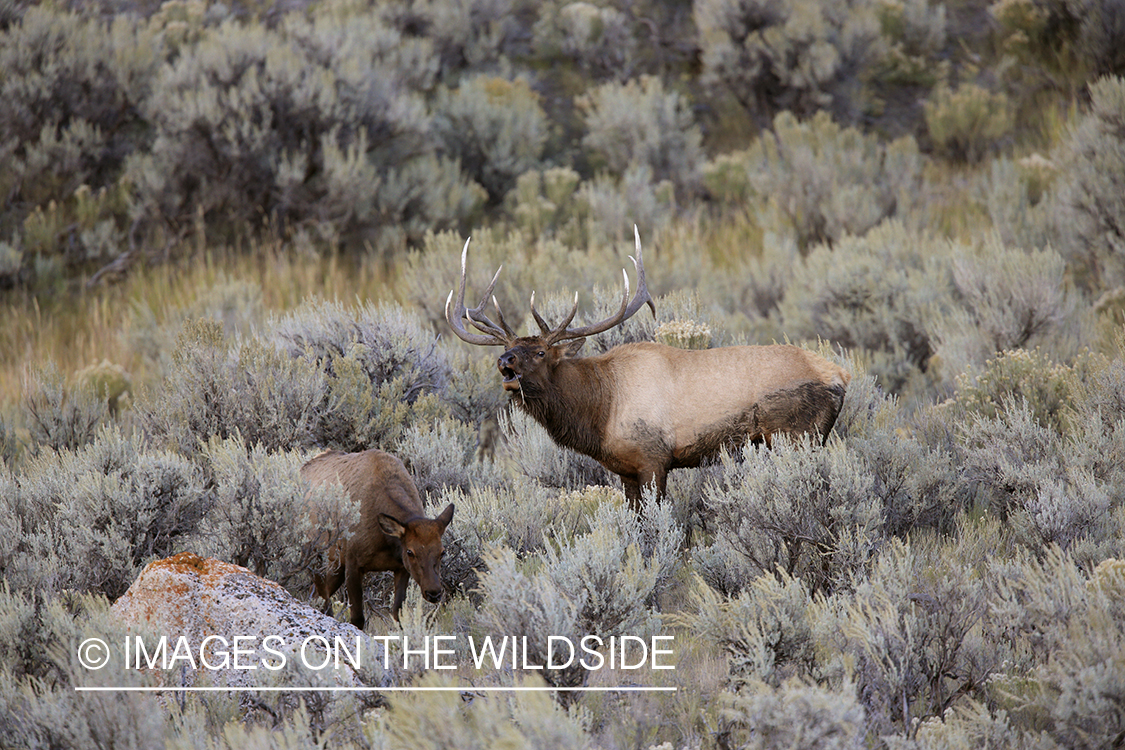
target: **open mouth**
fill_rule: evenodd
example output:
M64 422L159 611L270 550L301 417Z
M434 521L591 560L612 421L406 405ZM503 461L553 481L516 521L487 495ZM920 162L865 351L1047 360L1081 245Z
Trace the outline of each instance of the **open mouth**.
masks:
M503 367L499 369L503 379L503 386L505 390L518 390L520 387L520 375L515 372L512 368L507 367Z

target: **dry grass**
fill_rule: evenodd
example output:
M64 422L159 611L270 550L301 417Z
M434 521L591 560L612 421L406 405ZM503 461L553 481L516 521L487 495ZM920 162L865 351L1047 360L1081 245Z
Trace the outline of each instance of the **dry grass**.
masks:
M0 306L0 408L9 408L21 399L29 370L53 361L64 374L106 360L124 367L138 384L149 379L143 358L130 347L128 334L136 308L152 309L159 323L172 312L190 307L204 292L226 279L250 282L260 287L262 304L268 312L282 313L313 296L345 300L394 295L391 266L381 260L288 252L280 242L243 252L208 251L168 264L136 269L127 279L115 285L79 286L73 291L45 299L21 292L9 292Z

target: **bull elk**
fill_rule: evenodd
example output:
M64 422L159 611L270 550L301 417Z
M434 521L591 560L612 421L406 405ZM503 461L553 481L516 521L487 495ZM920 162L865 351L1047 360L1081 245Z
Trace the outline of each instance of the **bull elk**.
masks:
M521 338L511 329L492 293L502 267L498 269L476 308L464 307L468 240L463 248L459 290L446 298L445 317L455 334L468 344L505 347L496 364L512 401L543 426L556 443L591 457L621 478L628 501L639 510L642 488L653 484L662 497L670 469L699 466L704 459L748 441L767 443L777 434L814 434L823 444L837 419L851 375L846 370L809 351L790 345L735 346L704 350L684 350L652 342L622 344L599 356L578 357L585 338L618 326L647 304L655 317L655 305L647 289L639 233L635 226L637 291L630 301L629 275L624 271L624 293L618 312L597 323L569 328L577 310L579 298L559 326L551 327L536 310L532 293L531 312L542 333ZM485 306L491 296L497 321L486 317ZM476 331L466 330L465 319Z
M425 600L435 603L441 600L443 592L439 566L443 554L442 535L453 517L454 507L451 503L434 520L425 516L417 488L399 459L385 452L373 449L357 453L330 451L317 455L302 467L301 476L312 485L339 483L359 505L360 519L352 529L352 537L329 551L330 572L314 575L314 591L324 598L324 612L330 614L330 600L341 584L345 585L351 608L350 622L362 630L365 623L363 604L363 576L370 571L393 571L395 592L391 613L397 622L410 579L417 581Z

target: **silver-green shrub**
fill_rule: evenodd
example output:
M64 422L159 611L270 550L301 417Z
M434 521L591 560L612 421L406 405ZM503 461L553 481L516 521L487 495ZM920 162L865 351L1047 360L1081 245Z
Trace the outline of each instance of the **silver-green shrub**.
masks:
M1054 199L1063 252L1074 267L1078 279L1082 285L1096 292L1125 284L1125 201L1119 179L1125 169L1125 78L1116 76L1101 79L1090 86L1091 108L1070 131L1058 160L1068 166Z
M0 658L0 728L6 746L16 748L50 747L63 748L92 747L162 747L170 722L165 706L156 695L114 690L78 693L75 687L142 687L152 683L141 670L122 668L119 657L114 657L106 669L93 670L82 667L77 660L78 645L91 636L113 643L122 643L127 631L108 610L108 602L100 596L69 595L49 600L0 589Z
M269 452L262 445L248 446L238 437L228 439L212 439L206 445L203 456L213 487L214 503L199 527L196 552L201 555L229 561L255 570L258 574L280 583L303 598L311 588L311 573L321 572L326 564L326 550L349 537L351 528L359 519L358 500L349 497L337 484L311 488L298 475L307 456L293 452Z
M874 550L881 543L884 508L883 499L875 494L875 480L865 462L841 441L832 440L822 448L805 441L776 440L769 451L749 445L737 455L726 454L721 458L722 476L705 488L704 505L714 518L715 542L724 565L736 572L727 575L747 581L778 569L805 582L812 590L831 590L846 585L850 577L866 570Z
M681 190L694 188L704 156L701 131L695 123L687 98L674 90L666 90L662 79L652 76L643 76L623 84L605 83L578 98L575 102L583 114L587 130L582 142L612 174L619 177L625 176L631 168L646 167L650 170L650 182L654 184L669 180Z
M906 214L916 199L921 182L922 158L913 139L908 137L885 143L852 127L842 127L826 112L818 112L801 122L792 112L782 112L772 119L772 132L764 132L748 149L718 157L704 168L704 180L710 190L727 203L736 206L750 202L759 204L763 226L793 233L803 254L820 243L836 243L847 234L861 236L887 218Z
M878 62L876 77L882 84L931 86L944 77L949 67L948 61L942 59L948 38L945 4L929 0L888 0L877 5L876 11L886 46L884 57Z
M463 750L491 750L495 748L511 748L515 750L544 750L548 748L570 748L582 750L595 746L578 717L559 706L546 692L528 692L477 696L466 702L456 691L400 693L391 703L391 710L372 735L372 746L394 750L443 750L448 747ZM418 683L423 688L448 687L456 683L438 676L428 676ZM531 678L514 684L525 687L543 686L542 680Z
M407 466L423 498L436 496L449 488L457 488L467 492L471 487L497 485L503 477L494 461L478 460L478 449L475 430L464 423L447 417L430 424L416 422L406 429L394 452Z
M434 130L445 146L446 152L460 160L461 169L487 190L492 203L499 203L515 185L517 177L540 166L540 161L548 135L548 119L539 103L539 97L526 80L477 75L462 79L457 89L439 89L434 102Z
M104 428L90 444L74 450L44 451L27 461L20 474L14 477L15 495L5 499L8 515L22 533L14 554L9 554L3 574L13 586L51 590L96 591L112 598L122 595L146 563L181 551L213 502L199 467L177 453L147 449L141 437L123 435L117 428Z
M219 322L206 319L187 323L178 339L169 375L164 382L138 400L138 417L147 432L186 455L196 455L210 438L239 436L250 446L261 444L270 450L314 447L319 441L318 429L324 417L323 408L329 393L328 375L314 362L292 357L258 338L235 342L225 336Z
M672 522L669 503L660 503L650 498L638 521L636 513L619 500L603 501L592 514L589 532L567 540L555 536L541 553L544 572L554 581L555 587L572 601L579 603L578 623L583 632L607 639L611 636L647 632L654 614L650 610L658 591L668 584L677 563L682 531Z
M976 84L966 83L953 90L944 85L938 86L924 105L925 119L930 138L936 151L951 160L972 163L980 162L985 156L999 148L1014 127L1014 115L1006 95L1002 92L994 93Z
M24 420L28 428L33 452L43 448L58 450L78 448L92 442L99 430L111 420L108 399L91 384L86 382L69 383L52 362L31 374L34 385L30 384L24 396Z
M591 458L559 446L553 441L545 429L520 409L511 409L499 413L500 428L504 438L503 457L510 462L520 474L530 478L542 486L550 488L581 490L588 486L613 484L617 481L602 465Z
M422 394L442 390L449 373L444 351L437 347L437 339L419 315L394 303L345 305L337 301L311 300L272 323L266 337L277 342L281 349L291 357L325 365L329 374L333 372L331 364L341 358L353 357L373 386L379 386L401 377L408 401L413 402Z
M154 93L146 102L145 113L155 130L151 151L130 161L128 176L136 187L140 217L166 223L176 232L186 231L199 217L215 230L239 233L265 224L277 230L306 226L329 241L351 244L369 241L382 250L420 237L424 229L454 224L476 208L480 193L461 176L457 164L436 155L424 101L407 84L409 76L396 66L414 62L418 57L393 53L396 46L384 38L381 44L359 43L375 23L300 23L293 20L277 28L228 22L210 31L163 69Z
M837 675L834 680L854 681L856 692L867 713L867 728L881 737L893 733L913 737L921 720L941 716L964 695L979 694L987 680L1001 667L1006 654L995 635L990 604L995 596L996 578L985 569L994 543L990 534L964 529L960 538L949 543L917 537L908 545L895 539L880 553L867 578L856 579L854 591L816 600L810 607L814 635L823 658L822 675Z
M818 245L794 268L777 311L785 334L798 340L823 339L850 350L859 349L872 359L868 367L884 388L900 394L926 370L933 346L927 330L928 313L934 305L947 303L951 293L944 269L933 261L948 254L948 242L925 234L910 231L897 221L886 221L860 237L845 234L832 245Z
M820 110L828 110L843 123L855 122L863 110L863 83L872 65L880 59L883 41L873 2L858 0L826 4L811 0L704 0L693 5L704 69L703 81L730 93L764 129L780 111L789 110L799 117L807 117Z
M776 687L789 679L816 674L817 654L809 608L812 598L809 589L799 580L781 572L776 575L764 574L752 579L736 597L720 597L709 582L698 580L691 594L695 610L684 616L695 637L722 647L728 658L730 687L736 691L748 684L763 682Z
M748 750L770 750L774 748L804 748L808 750L859 750L866 747L867 725L864 708L848 684L838 691L799 681L792 681L777 687L761 683L751 683L737 693L723 693L721 741L724 746L744 748Z
M12 228L31 221L15 244L27 243L26 264L39 254L38 273L43 273L54 264L61 268L110 259L126 249L127 209L118 183L125 158L144 146L144 122L139 110L149 95L161 60L159 40L132 17L119 14L110 21L49 6L30 5L16 22L0 30L0 69L6 71L0 85L0 99L6 103L0 115L0 156L6 165L0 178L0 193L5 197L0 211L5 240L12 240Z
M521 654L526 649L528 663L546 665L551 636L567 638L576 645L586 634L579 625L579 618L584 602L574 600L560 589L552 577L543 573L528 573L517 559L514 551L504 547L494 547L484 557L487 569L480 577L481 604L477 616L480 626L495 637L516 636L521 646ZM560 669L543 669L542 676L550 685L569 687L584 685L590 673L575 660L568 667Z
M1125 613L1125 568L1120 557L1103 561L1089 574L1073 558L1052 545L1042 556L1022 555L1009 566L993 606L996 620L1003 625L1002 636L1015 644L1018 657L994 686L1012 707L1009 714L1032 728L1042 729L1061 747L1088 749L1110 746L1125 730L1125 720L1120 709L1125 699Z
M581 0L574 2L559 1L541 5L538 20L533 29L536 54L547 59L570 62L594 80L609 79L623 81L631 76L637 61L637 43L630 17L616 7L599 5Z
M948 382L972 365L980 365L1000 352L1012 349L1042 346L1053 357L1063 359L1073 356L1082 342L1081 319L1075 315L1077 299L1067 283L1065 261L1052 249L1026 251L1004 245L996 235L990 235L979 249L956 247L949 260L954 303L929 315L927 331L932 341L941 378Z
M1055 544L1086 564L1108 556L1123 554L1122 536L1125 519L1120 492L1125 483L1125 476L1115 460L1105 457L1120 455L1125 437L1119 429L1106 433L1099 418L1079 424L1070 440L1036 421L1026 401L1002 400L996 417L970 416L963 425L963 469L968 479L977 483L981 503L1007 521L1015 540L1035 551Z

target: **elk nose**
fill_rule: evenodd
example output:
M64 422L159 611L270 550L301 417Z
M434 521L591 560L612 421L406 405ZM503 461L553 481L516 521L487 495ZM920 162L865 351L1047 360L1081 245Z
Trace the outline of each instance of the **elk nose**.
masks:
M511 366L515 360L515 356L510 352L506 352L498 358L498 368L502 369Z
M443 591L440 589L435 589L433 590L427 590L423 592L424 599L431 603L438 603L442 598Z

